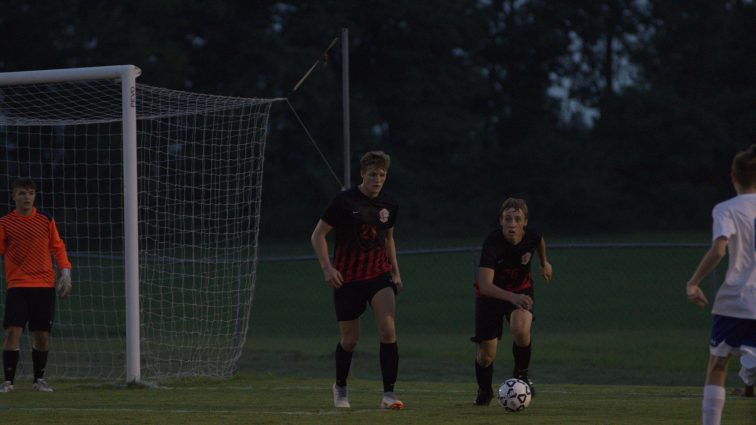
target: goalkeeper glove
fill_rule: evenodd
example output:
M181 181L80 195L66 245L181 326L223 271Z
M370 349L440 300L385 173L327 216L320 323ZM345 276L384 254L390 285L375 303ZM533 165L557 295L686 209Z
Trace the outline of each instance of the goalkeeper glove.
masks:
M67 296L70 292L72 288L70 269L63 269L60 271L60 275L56 283L56 290L59 297L63 298Z

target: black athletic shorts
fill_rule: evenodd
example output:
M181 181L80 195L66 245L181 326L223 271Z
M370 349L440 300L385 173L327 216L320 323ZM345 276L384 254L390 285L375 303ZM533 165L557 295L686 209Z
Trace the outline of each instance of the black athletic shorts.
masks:
M3 325L4 329L13 326L24 328L28 322L29 331L50 331L52 327L55 307L56 294L54 288L24 287L16 287L7 289Z
M396 288L392 282L390 273L386 273L371 279L360 281L356 281L345 283L339 288L334 288L334 303L336 315L338 321L347 321L354 320L360 317L370 303L375 294L382 289L387 287L391 287L396 295Z
M503 321L505 318L509 324L511 313L518 307L509 302L493 298L485 297L476 297L475 302L475 335L469 339L473 342L479 342L496 338L501 339L503 332ZM529 295L535 302L533 286L515 293ZM533 315L533 320L535 320L533 305L530 310Z

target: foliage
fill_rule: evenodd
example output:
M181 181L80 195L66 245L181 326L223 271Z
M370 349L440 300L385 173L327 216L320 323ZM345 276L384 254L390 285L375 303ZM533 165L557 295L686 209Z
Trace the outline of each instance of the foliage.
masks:
M530 203L534 221L547 231L569 232L707 229L711 204L733 195L727 177L731 155L756 140L756 4L744 0L683 2L616 0L590 2L490 0L415 0L356 2L337 0L284 2L266 1L141 0L115 5L105 2L8 0L0 3L0 71L132 63L143 68L142 83L214 94L288 98L302 118L337 175L333 178L284 102L274 110L267 153L263 224L265 237L305 239L329 199L339 191L342 177L341 54L338 42L296 93L293 86L343 28L349 28L351 100L351 180L359 180L355 164L363 150L384 149L395 157L387 188L402 201L401 228L415 236L429 236L442 227L446 236L477 234L492 224L497 205L508 195L524 196Z

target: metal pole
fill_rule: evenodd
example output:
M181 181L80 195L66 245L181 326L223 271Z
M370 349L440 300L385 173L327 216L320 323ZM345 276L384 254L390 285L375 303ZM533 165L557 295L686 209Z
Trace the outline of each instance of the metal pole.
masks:
M139 270L138 247L138 200L136 108L136 87L135 78L141 73L137 67L131 67L121 75L123 119L122 127L123 135L124 202L124 222L125 256L124 260L125 276L126 320L126 382L141 382L140 356Z
M349 61L348 38L348 28L341 28L342 54L342 91L343 113L343 150L344 154L343 158L344 166L344 189L351 188L350 157L350 136L349 91Z

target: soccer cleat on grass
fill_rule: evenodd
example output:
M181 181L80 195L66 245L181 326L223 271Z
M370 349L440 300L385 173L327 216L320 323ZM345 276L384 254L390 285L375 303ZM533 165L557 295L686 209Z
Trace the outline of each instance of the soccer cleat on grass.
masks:
M53 390L47 383L44 379L38 379L33 383L32 387L33 391L46 392L53 392Z
M473 402L473 405L478 406L488 406L493 398L493 392L490 388L486 391L479 388L476 397Z
M404 403L397 399L393 392L385 392L382 398L381 407L382 409L391 410L404 410Z
M536 393L536 390L533 382L529 379L528 375L528 371L529 370L525 369L524 370L516 371L513 375L514 378L519 379L527 383L530 388L531 396L531 397L535 397Z
M0 386L0 393L8 393L13 391L14 387L11 381L4 381Z
M332 388L333 392L333 396L334 406L337 408L350 408L350 404L348 398L348 390L347 386L339 386L334 383Z
M754 397L754 387L752 384L751 386L747 385L743 388L736 388L732 390L731 395L737 396L748 397Z

